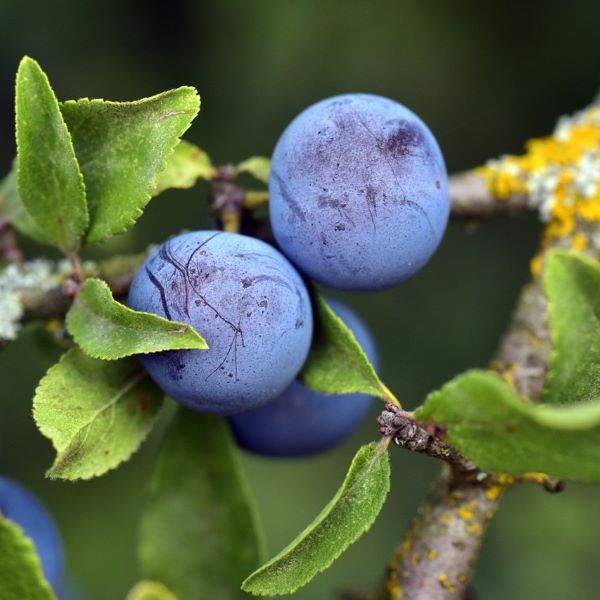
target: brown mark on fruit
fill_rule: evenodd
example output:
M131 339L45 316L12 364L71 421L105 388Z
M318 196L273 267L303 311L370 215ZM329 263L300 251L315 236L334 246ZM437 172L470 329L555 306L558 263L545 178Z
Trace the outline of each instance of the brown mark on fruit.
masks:
M338 199L329 197L324 195L322 195L317 198L317 205L319 209L331 208L337 211L340 218L354 226L355 224L347 208L348 204L348 199L346 198L342 201Z

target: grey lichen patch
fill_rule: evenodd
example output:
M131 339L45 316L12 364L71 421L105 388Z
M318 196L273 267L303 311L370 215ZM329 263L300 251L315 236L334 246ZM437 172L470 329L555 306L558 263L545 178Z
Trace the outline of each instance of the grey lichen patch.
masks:
M41 294L59 286L71 271L71 266L68 260L55 262L44 259L36 259L20 265L14 264L7 265L0 273L0 340L15 340L20 330L20 322L24 314L23 299L26 294L31 293ZM91 270L93 265L87 263L82 266L86 272Z
M17 337L19 329L19 323L23 313L20 295L14 292L0 294L0 339L11 340Z

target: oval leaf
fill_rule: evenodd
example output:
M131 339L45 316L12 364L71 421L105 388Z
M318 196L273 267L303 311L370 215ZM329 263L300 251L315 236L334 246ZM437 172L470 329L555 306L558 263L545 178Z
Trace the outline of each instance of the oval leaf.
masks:
M600 482L600 401L570 405L535 404L522 397L495 373L482 371L471 371L456 378L428 397L424 405L415 412L415 419L433 422L446 428L447 441L485 471L507 473L517 475L529 472L540 472L556 477L587 482Z
M178 598L165 586L162 583L153 581L140 581L128 594L125 600L178 600Z
M293 542L274 558L247 578L241 588L256 595L271 595L292 593L310 581L315 575L324 570L350 545L369 529L379 513L389 490L390 467L388 452L375 442L361 447L353 460L342 486L317 518Z
M181 87L149 98L133 102L112 102L96 99L84 99L62 103L61 110L72 136L77 156L85 180L90 214L90 226L86 240L91 243L99 243L114 235L125 231L132 226L148 202L155 187L155 176L166 167L168 159L179 140L199 111L200 99L193 87Z
M157 174L155 181L155 187L152 194L154 196L169 188L190 188L194 186L199 178L209 180L215 175L215 169L211 164L210 159L206 153L196 146L182 139L176 146L174 151L169 157L165 168Z
M116 361L102 361L87 356L77 348L73 348L63 355L58 363L50 368L37 387L34 402L34 418L40 431L51 440L57 455L54 463L47 473L48 477L73 480L86 479L103 474L128 459L138 448L149 432L162 402L163 395L133 358Z
M600 263L582 255L559 250L555 250L548 255L544 276L545 289L549 304L550 329L553 349L550 370L545 381L544 402L555 403L568 403L592 400L600 396Z
M379 378L365 353L352 332L327 304L323 298L317 295L315 302L315 332L310 352L300 376L301 380L309 387L319 392L334 394L363 393L376 396L398 405L398 401Z
M56 98L44 73L37 62L26 56L21 62L17 73L16 94L16 134L18 154L18 167L17 176L19 196L33 220L48 241L66 252L77 251L88 224L88 216L84 181L78 164L70 134L64 121Z
M247 159L236 166L236 176L246 172L251 175L256 179L266 184L268 184L270 169L270 159L264 157L256 156Z
M194 349L204 349L208 347L205 341L190 325L171 321L153 314L135 311L114 300L109 287L104 281L97 279L87 279L80 289L66 317L67 328L81 349L90 356L107 360L118 359L132 355L169 350Z
M0 598L7 600L56 600L56 597L44 577L40 560L36 552L34 544L30 538L26 536L20 528L8 519L3 518L0 511Z
M150 504L142 520L140 551L142 571L147 578L163 582L180 597L187 600L228 599L240 597L239 585L245 575L262 561L263 545L253 504L244 479L231 436L222 418L196 413L180 407L162 447L152 480Z

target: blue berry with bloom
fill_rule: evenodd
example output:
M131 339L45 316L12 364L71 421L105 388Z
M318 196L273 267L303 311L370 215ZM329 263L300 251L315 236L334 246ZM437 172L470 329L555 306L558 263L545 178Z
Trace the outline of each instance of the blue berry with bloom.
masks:
M281 253L262 241L242 235L217 231L199 231L182 234L167 241L151 254L134 278L129 292L128 305L136 310L154 313L166 318L192 325L207 341L209 350L191 350L171 351L142 355L140 360L154 381L171 397L182 404L198 411L217 414L231 414L259 406L278 396L296 376L305 361L311 342L313 323L311 304L305 285L297 271Z
M306 109L291 122L279 139L272 157L269 185L271 226L279 246L298 268L319 283L341 290L378 290L387 288L412 276L428 262L442 240L449 217L449 201L446 169L441 151L432 133L421 119L406 107L388 98L366 94L347 94L322 100Z

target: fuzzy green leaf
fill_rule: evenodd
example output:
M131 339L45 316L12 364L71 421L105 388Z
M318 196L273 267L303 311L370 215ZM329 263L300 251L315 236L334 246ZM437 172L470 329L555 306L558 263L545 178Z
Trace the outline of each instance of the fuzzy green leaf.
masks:
M256 156L247 159L240 163L236 167L236 175L239 175L243 173L247 173L251 175L256 179L266 184L268 184L270 169L270 160L264 157Z
M162 583L153 581L141 581L132 588L128 594L125 600L178 600L176 596L165 586Z
M101 475L125 461L136 451L149 432L162 402L162 393L147 376L136 360L102 361L87 356L76 347L64 354L56 365L50 368L37 387L34 402L34 418L40 431L51 440L57 453L54 463L47 473L48 477L72 480L89 478Z
M243 582L242 589L257 595L272 595L292 593L310 581L316 575L330 566L333 561L365 532L369 529L379 513L389 490L390 469L388 452L374 442L360 448L353 461L342 485L334 497L313 522L288 546L270 561L252 574Z
M221 600L244 597L238 588L244 576L261 562L263 555L263 544L251 498L244 479L231 436L222 417L198 414L180 407L162 447L152 480L150 504L142 520L140 548L142 571L145 577L163 582L181 598L187 600Z
M40 560L37 554L32 540L23 533L22 529L9 520L2 517L0 512L0 599L5 600L57 600L43 574Z
M36 224L25 208L18 193L17 187L16 160L15 165L11 171L0 184L0 214L9 221L14 228L24 235L33 239L41 243L48 243L47 237L41 229Z
M548 256L544 277L545 288L549 303L549 313L551 336L553 349L550 370L545 382L544 402L555 403L569 403L587 401L600 397L600 263L580 254L556 250Z
M170 350L193 349L204 349L208 348L204 339L189 325L168 320L153 314L133 310L114 300L110 289L104 281L97 279L87 279L80 290L66 317L67 328L83 351L90 356L106 360L113 360L133 355Z
M190 87L182 87L149 98L133 102L113 102L96 99L84 99L62 103L61 110L72 136L77 156L85 180L90 214L90 226L86 240L91 243L99 243L116 234L122 233L132 226L150 199L155 186L156 175L166 167L168 159L182 135L188 128L199 111L199 98L195 89Z
M352 332L319 295L315 298L315 332L310 352L300 376L301 380L309 387L319 392L334 394L364 393L393 401L391 394L385 385L381 382L368 358Z
M517 475L529 472L542 472L552 476L585 482L600 482L600 401L565 405L535 404L522 397L495 373L483 371L470 371L454 379L437 391L430 394L423 406L415 412L415 419L434 422L447 428L447 441L485 471L507 473Z
M37 62L26 56L21 62L17 73L16 94L16 134L18 153L18 165L17 178L19 195L30 216L49 242L66 252L76 252L89 222L84 182L73 147L72 140L47 77Z
M157 174L155 181L155 188L152 193L153 196L160 194L163 191L170 188L189 188L193 187L198 179L210 180L215 175L215 169L212 165L208 154L196 146L182 139L176 146L174 151L167 160L167 164L165 168Z

